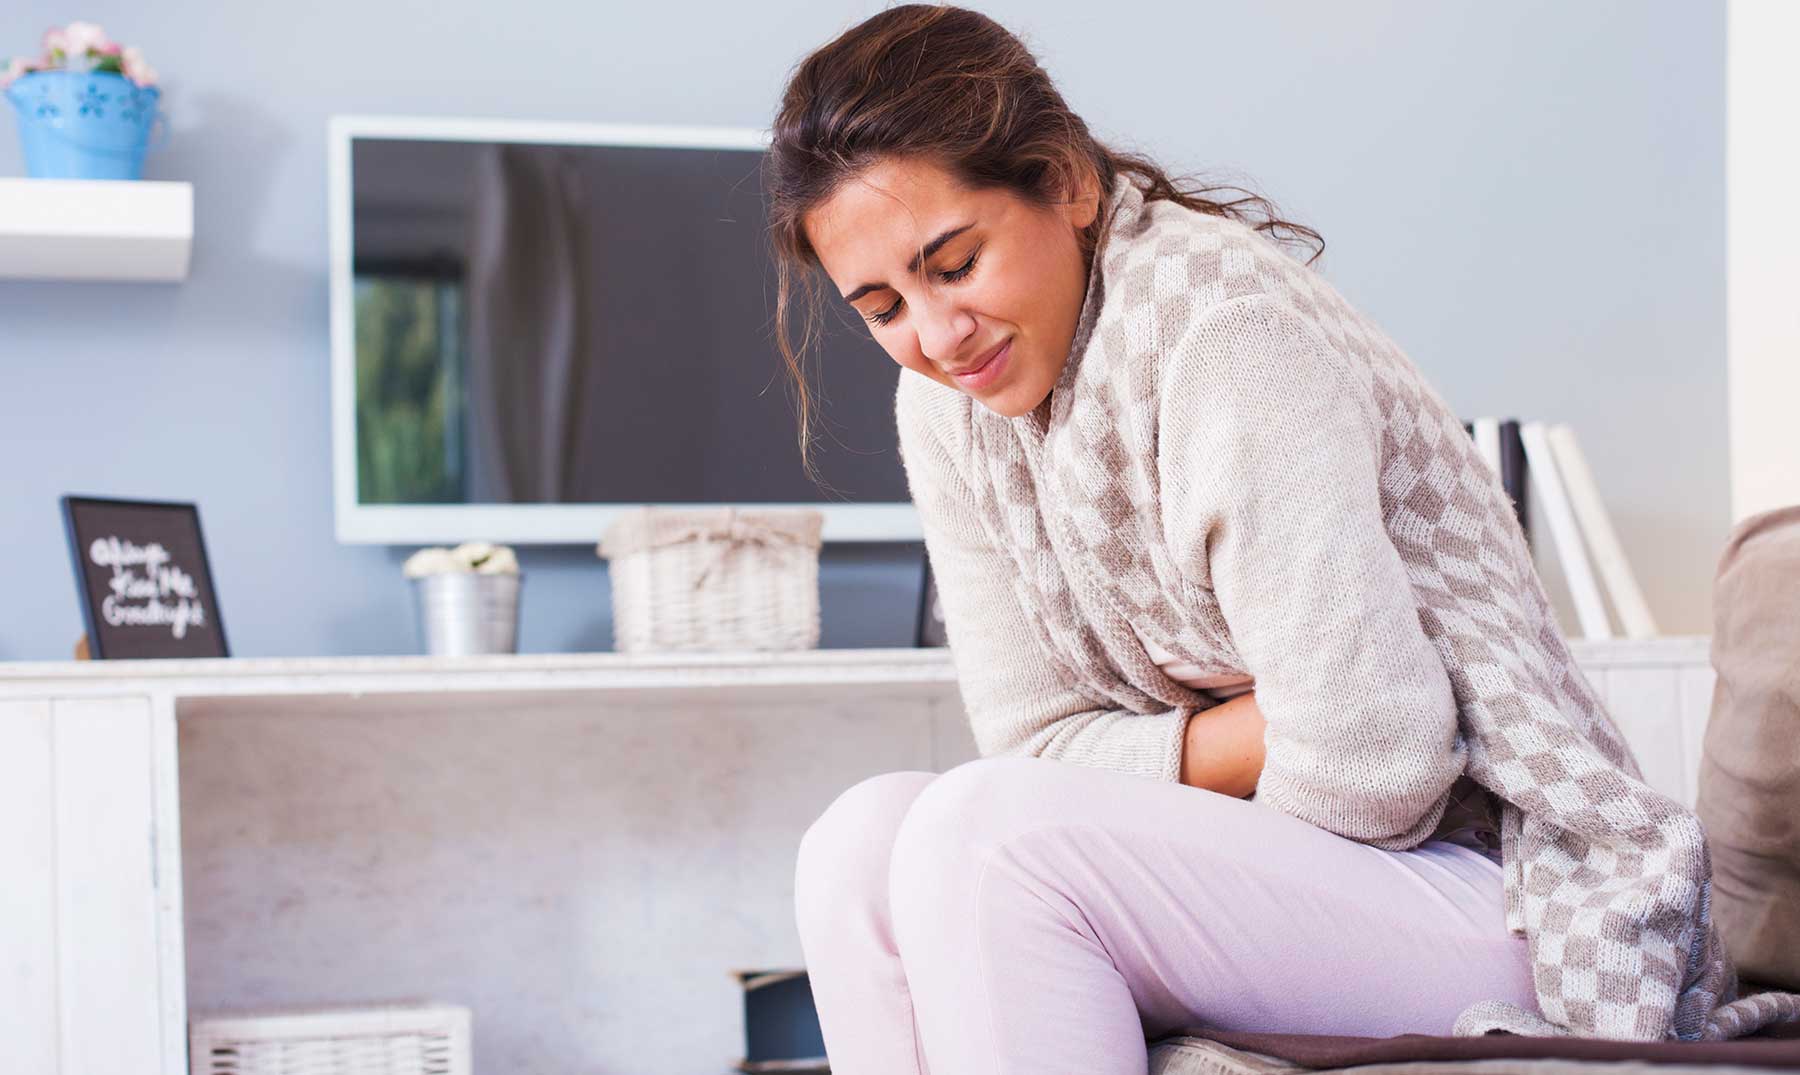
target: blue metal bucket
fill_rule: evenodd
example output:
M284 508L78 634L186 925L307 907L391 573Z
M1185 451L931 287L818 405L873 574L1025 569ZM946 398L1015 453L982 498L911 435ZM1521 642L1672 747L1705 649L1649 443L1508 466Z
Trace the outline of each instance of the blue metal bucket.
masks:
M36 178L139 179L159 113L160 90L155 87L139 87L119 73L38 71L19 77L5 90L18 115L28 176Z

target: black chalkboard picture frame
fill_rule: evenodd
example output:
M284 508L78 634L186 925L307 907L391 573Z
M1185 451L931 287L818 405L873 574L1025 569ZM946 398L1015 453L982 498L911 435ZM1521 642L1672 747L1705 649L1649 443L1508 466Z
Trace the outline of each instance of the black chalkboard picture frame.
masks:
M87 635L88 654L95 659L200 658L230 656L196 504L65 495L61 499L63 518Z
M923 558L923 572L920 603L917 616L918 623L915 642L917 647L946 647L948 643L942 608L928 554Z

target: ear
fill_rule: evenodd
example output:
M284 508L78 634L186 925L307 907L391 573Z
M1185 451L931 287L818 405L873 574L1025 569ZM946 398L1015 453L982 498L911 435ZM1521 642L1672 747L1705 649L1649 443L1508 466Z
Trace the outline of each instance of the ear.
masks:
M1065 210L1072 225L1078 232L1090 226L1099 214L1100 204L1099 178L1091 167L1083 163L1079 171L1072 196Z

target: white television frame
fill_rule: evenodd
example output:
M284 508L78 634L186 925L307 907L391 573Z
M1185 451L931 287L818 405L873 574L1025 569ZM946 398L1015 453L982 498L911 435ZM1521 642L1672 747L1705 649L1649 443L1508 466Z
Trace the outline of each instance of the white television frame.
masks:
M351 140L360 137L402 139L693 148L768 149L768 131L748 128L598 124L544 121L411 116L335 115L328 120L328 182L333 488L336 537L343 544L444 544L475 540L522 544L595 544L615 517L638 504L548 504L371 505L358 502L353 386L355 366L351 258ZM845 542L920 541L922 532L914 504L909 502L850 504L815 503L739 505L758 508L811 508L823 513L823 540ZM728 505L686 503L679 507L723 507Z

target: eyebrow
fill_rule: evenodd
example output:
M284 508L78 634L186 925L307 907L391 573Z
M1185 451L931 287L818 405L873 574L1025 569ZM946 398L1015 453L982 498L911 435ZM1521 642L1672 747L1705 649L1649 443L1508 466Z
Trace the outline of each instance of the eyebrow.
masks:
M928 258L932 256L947 243L958 235L974 226L972 222L945 231L925 245L922 252L922 258ZM888 287L883 283L865 283L844 296L844 300L851 303L868 293ZM907 266L908 274L916 273L921 263L921 255L916 254Z

